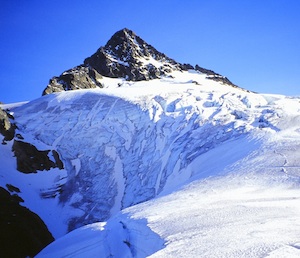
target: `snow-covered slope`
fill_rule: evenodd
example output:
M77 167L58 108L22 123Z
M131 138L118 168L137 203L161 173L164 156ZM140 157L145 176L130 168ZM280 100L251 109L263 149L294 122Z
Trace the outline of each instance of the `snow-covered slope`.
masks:
M64 169L54 168L34 174L23 174L16 170L15 159L11 150L12 142L0 146L0 165L1 175L0 186L5 187L8 183L19 188L25 205L41 217L57 240L40 253L37 257L145 257L151 255L155 257L264 257L290 257L299 255L300 231L299 187L300 99L276 95L261 95L249 92L207 79L205 74L192 70L188 71L173 71L171 76L149 81L133 82L103 77L105 88L63 92L48 95L17 107L10 107L18 128L16 132L27 142L34 144L39 150L56 150L64 164ZM67 231L80 228L66 235Z
M283 182L266 178L260 179L260 174L254 179L248 175L238 176L229 175L225 177L211 178L191 183L181 190L166 196L159 198L131 207L109 220L106 224L97 223L75 230L47 247L36 257L149 257L279 257L299 257L300 253L299 230L300 225L299 216L299 184L288 182Z

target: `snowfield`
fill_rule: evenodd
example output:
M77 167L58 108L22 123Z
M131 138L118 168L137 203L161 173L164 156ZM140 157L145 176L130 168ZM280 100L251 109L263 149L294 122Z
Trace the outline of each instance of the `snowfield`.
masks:
M11 150L12 142L0 146L0 186L4 187L7 183L17 186L21 191L20 196L25 200L23 204L41 217L56 240L37 255L37 257L246 257L300 257L300 99L279 95L257 94L206 79L206 75L193 71L176 72L170 77L148 81L130 82L119 79L103 78L104 89L70 91L53 94L10 108L21 135L40 150L57 150L65 166L63 170L53 169L32 174L22 174L16 170L15 159Z

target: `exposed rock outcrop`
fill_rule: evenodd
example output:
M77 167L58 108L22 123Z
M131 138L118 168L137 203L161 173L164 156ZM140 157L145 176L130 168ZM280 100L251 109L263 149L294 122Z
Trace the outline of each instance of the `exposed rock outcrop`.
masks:
M238 87L238 86L234 84L226 77L214 72L214 71L200 67L201 66L197 65L195 66L195 70L205 74L208 76L205 78L226 84L229 85L233 87Z
M101 80L102 76L114 78L122 78L129 81L138 81L156 79L165 76L170 76L171 71L181 71L193 69L205 74L207 74L207 78L227 84L235 87L237 86L230 82L227 78L207 69L201 68L197 64L195 68L189 64L181 64L161 53L130 30L126 28L115 33L106 44L105 46L101 47L91 56L85 59L83 64L64 72L58 77L54 77L50 80L48 85L43 92L43 95L62 91L103 87Z
M0 257L5 257L9 258L12 257L17 258L32 257L42 250L45 246L54 241L54 238L38 215L32 212L19 204L24 201L17 195L13 194L11 195L8 191L1 187L0 188L0 203L1 207L0 212Z
M95 54L85 60L83 64L94 68L102 75L115 78L126 78L127 80L136 81L153 79L158 78L163 75L166 75L173 70L181 70L181 65L174 60L168 57L164 54L158 51L152 46L148 44L132 31L126 28L119 31L114 34L104 47L100 47Z
M87 89L91 88L102 87L100 80L102 77L96 70L88 66L82 66L82 65L66 71L58 77L54 77L50 80L48 85L43 92L43 95L49 94L54 92L58 92L70 90L83 89Z
M9 141L13 139L15 134L15 130L16 128L15 124L10 122L9 118L13 118L10 114L0 108L0 132L4 137L3 142L1 143L5 144L5 141Z
M14 140L13 148L12 148L17 159L17 170L24 173L35 173L39 170L50 170L50 168L54 168L58 167L59 169L63 169L63 164L59 157L58 153L52 149L53 161L49 157L50 150L46 150L42 151L37 149L34 145L22 141Z

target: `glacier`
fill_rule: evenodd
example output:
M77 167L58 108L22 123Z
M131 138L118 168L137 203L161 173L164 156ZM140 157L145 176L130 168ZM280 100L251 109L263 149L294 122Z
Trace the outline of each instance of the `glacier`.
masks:
M1 158L0 170L3 171L0 186L4 187L7 182L18 187L25 206L38 214L46 224L56 240L42 251L37 257L200 257L294 257L300 256L299 160L300 132L300 98L250 92L207 79L205 74L191 70L187 71L173 71L172 76L146 81L133 82L103 77L104 88L62 92L47 95L32 101L9 107L18 128L17 132L28 142L32 143L40 149L57 151L64 164L64 169L53 168L49 171L40 171L35 174L22 174L15 169L15 157L10 151L12 143L0 146Z

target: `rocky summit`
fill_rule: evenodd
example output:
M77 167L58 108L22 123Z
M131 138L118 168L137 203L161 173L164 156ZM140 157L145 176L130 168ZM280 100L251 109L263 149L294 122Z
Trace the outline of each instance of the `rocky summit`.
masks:
M128 81L139 81L157 79L163 77L170 77L172 71L179 71L194 70L207 75L207 79L211 79L229 85L237 87L225 77L211 70L206 69L196 65L195 67L189 64L182 64L168 57L143 40L132 31L126 28L124 28L113 35L104 47L100 47L93 55L85 59L84 63L62 73L60 76L51 78L48 85L43 91L43 95L49 94L55 92L80 89L86 89L99 87L103 87L102 76L113 78L122 78Z
M124 29L115 33L105 46L98 49L96 53L84 61L85 65L90 66L97 70L102 75L115 78L121 77L130 80L136 81L154 79L158 78L163 75L167 75L172 70L179 70L182 68L180 64L158 51L139 37L132 31L127 29Z

